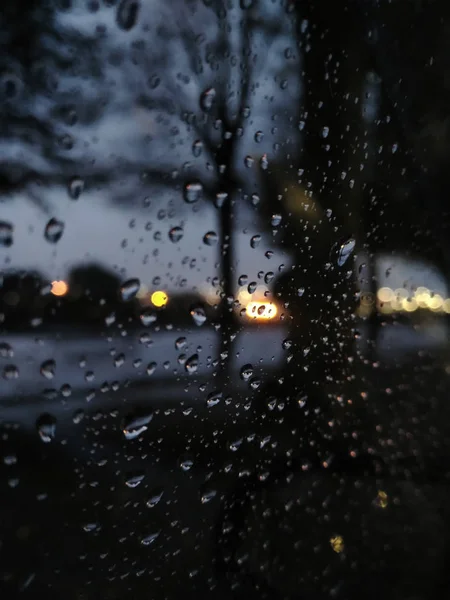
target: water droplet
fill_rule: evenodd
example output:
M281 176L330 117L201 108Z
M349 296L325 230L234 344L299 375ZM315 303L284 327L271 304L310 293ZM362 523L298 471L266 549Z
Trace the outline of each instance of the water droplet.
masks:
M238 285L240 286L244 286L248 281L248 275L244 274L243 274L239 276L238 281Z
M141 312L140 317L141 323L146 327L147 327L156 322L157 318L157 317L156 313L155 313L149 309L146 309Z
M204 243L209 246L213 246L217 244L219 237L217 233L213 231L209 231L204 235L203 240Z
M140 280L136 278L131 278L123 283L120 288L120 296L122 301L127 302L131 300L135 297L138 292L140 288Z
M148 375L150 376L153 375L157 367L157 363L156 362L152 362L150 363L149 363L146 370Z
M117 15L117 23L120 28L127 31L131 30L136 24L140 7L139 0L122 0L118 8Z
M251 168L253 166L254 162L254 160L252 156L248 155L244 158L244 163L247 168Z
M218 192L216 195L215 200L215 204L216 208L222 208L224 204L228 197L228 193L224 192Z
M13 233L14 229L12 224L4 221L0 221L0 246L5 247L10 247L13 243Z
M272 281L275 275L274 272L270 271L268 272L267 272L264 278L265 283L268 284Z
M148 425L151 421L153 417L153 413L151 410L147 410L139 414L134 413L126 416L122 422L122 430L124 435L127 440L132 440L138 437L148 429Z
M40 439L45 443L50 443L54 439L56 432L56 425L57 421L51 414L45 413L38 418L36 422L36 426Z
M169 232L169 238L173 243L177 243L178 242L183 238L184 232L182 228L180 227L173 227Z
M130 488L135 488L139 485L141 484L145 477L145 473L137 473L127 476L127 477L125 481L125 485Z
M261 235L258 234L251 237L250 244L253 249L254 248L258 247L261 241Z
M221 400L223 395L221 391L215 391L210 393L207 397L206 404L208 408L210 408L218 404Z
M305 292L305 288L303 287L301 287L297 289L297 294L300 298L301 297L303 296Z
M84 180L78 177L74 177L70 182L68 187L68 191L69 197L73 200L77 200L80 196L84 190L85 184Z
M263 154L260 160L260 165L263 170L267 170L269 165L267 154Z
M254 136L255 141L258 143L260 143L263 139L264 135L262 131L257 131Z
M155 489L152 493L149 499L146 503L146 507L152 508L157 504L159 503L163 495L164 491L165 490L159 489Z
M215 100L216 96L216 91L213 87L209 88L203 92L200 98L200 105L203 111L208 112L211 110Z
M286 350L290 349L292 346L292 340L288 339L284 339L282 343L282 348Z
M145 546L148 546L154 543L155 540L159 537L160 533L161 532L155 532L141 539L141 544Z
M65 226L63 222L56 219L57 218L51 218L48 222L45 228L44 235L46 240L50 243L57 243L61 238L63 234Z
M196 372L198 368L199 359L198 354L194 354L186 360L185 365L185 370L190 374L192 374Z
M186 472L190 470L194 464L192 458L189 456L185 456L180 459L180 464L179 462L181 469Z
M240 376L243 381L249 381L253 375L254 372L253 367L251 364L246 364L241 368L240 372Z
M343 266L352 253L354 249L357 241L353 238L349 238L348 240L341 244L338 251L338 255L337 262L339 266Z
M0 343L0 358L11 358L14 356L14 352L12 347L7 343L3 342L4 343Z
M79 424L83 419L85 415L84 411L82 409L78 409L73 415L72 420L74 424Z
M184 189L184 198L187 203L194 203L201 199L203 194L203 185L198 181L192 181L194 182L187 183Z
M56 365L55 361L50 359L50 360L45 361L41 364L40 371L41 375L47 379L53 379L55 374Z
M17 366L10 364L11 365L7 365L3 368L3 372L2 374L4 379L9 380L17 379L19 376L19 371L17 367Z
M329 134L329 127L325 126L322 129L322 130L321 134L323 138L327 138Z
M205 504L209 502L217 495L217 491L212 489L210 489L202 492L200 498L202 504Z
M256 290L257 286L257 282L253 281L248 284L247 289L249 294L253 294Z
M253 0L240 0L240 6L242 10L244 10L248 9L252 6L253 2Z
M282 220L282 216L279 214L276 213L272 215L271 220L271 226L274 227L278 227L280 224Z
M175 342L175 346L176 350L180 350L187 346L187 341L185 337L179 337Z
M203 142L200 140L198 140L193 143L192 150L194 157L198 158L202 153L203 149Z
M203 306L199 304L200 305L195 305L191 308L190 313L191 316L194 322L197 326L201 326L205 323L207 319L204 307Z

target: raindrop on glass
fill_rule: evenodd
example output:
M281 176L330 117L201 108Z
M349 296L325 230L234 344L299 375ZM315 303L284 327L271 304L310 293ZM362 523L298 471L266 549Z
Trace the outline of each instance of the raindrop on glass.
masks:
M183 238L184 232L182 228L180 227L173 227L169 232L169 238L173 243L177 243L178 242Z
M44 235L46 240L50 243L57 243L61 238L63 234L65 226L63 222L56 219L57 218L51 218L48 222L45 228Z
M282 216L281 215L276 213L277 214L273 214L271 218L271 225L272 227L276 227L279 226L282 220Z
M209 246L213 246L217 244L219 237L217 233L213 231L209 231L204 235L203 240L204 243Z
M338 251L338 255L337 262L339 266L343 266L346 262L352 253L354 249L357 241L353 238L349 238L348 240L341 244Z
M68 187L68 191L69 197L73 200L77 200L80 196L84 190L84 186L85 186L84 180L78 177L74 177L70 182Z
M132 440L138 437L148 429L148 426L151 421L153 417L153 413L150 409L144 412L144 413L137 415L135 413L128 415L123 419L121 427L124 435L127 440Z
M201 326L205 323L207 318L206 315L204 307L201 305L196 305L191 308L190 313L191 316L194 322L197 326Z
M136 278L131 278L123 283L120 288L120 297L122 301L126 302L134 299L140 288L140 280Z
M185 370L186 370L188 374L193 374L197 371L198 367L199 359L198 354L194 354L186 360L185 365Z
M136 24L138 16L140 5L138 0L122 0L118 8L117 13L117 23L120 28L126 31L131 30Z
M195 181L193 182L187 183L184 189L184 198L187 203L194 203L201 199L203 194L203 187L200 181Z
M12 246L13 242L13 233L14 229L12 224L4 221L0 221L0 246L4 247L8 247Z
M240 376L243 381L249 381L253 375L253 366L250 364L246 364L241 368L240 372Z
M50 360L45 361L41 364L40 371L41 375L47 379L49 380L54 378L55 373L56 365L55 361L50 359Z
M250 244L253 249L254 248L258 247L261 241L261 235L258 234L251 237Z
M203 111L208 112L212 109L216 96L216 91L213 87L209 88L203 92L200 98L200 105Z
M45 413L38 418L36 422L36 426L38 434L41 440L45 443L50 443L54 439L56 432L56 425L57 421L51 414Z

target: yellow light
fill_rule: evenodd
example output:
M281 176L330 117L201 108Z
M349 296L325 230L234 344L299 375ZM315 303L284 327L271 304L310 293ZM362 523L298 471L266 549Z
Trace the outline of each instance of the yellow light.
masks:
M384 509L387 508L388 504L388 496L386 492L382 490L379 490L378 493L376 501L377 506Z
M435 295L429 297L428 301L427 303L429 308L434 311L441 309L443 304L443 298L439 294L435 294Z
M274 318L277 314L277 306L271 302L254 301L247 304L246 310L247 316L253 319L260 320L269 320Z
M156 291L151 295L151 300L152 304L156 307L162 307L166 305L168 301L168 297L166 293L162 291Z
M377 293L378 300L383 303L391 302L394 298L394 293L392 289L387 287L383 287L378 290Z
M62 280L56 280L52 282L51 293L56 296L64 296L68 291L68 286L66 282Z
M402 299L402 307L404 311L409 312L414 312L418 307L417 301L413 298Z
M334 552L339 553L341 553L344 549L344 542L342 536L338 535L336 536L331 538L330 541L331 546Z

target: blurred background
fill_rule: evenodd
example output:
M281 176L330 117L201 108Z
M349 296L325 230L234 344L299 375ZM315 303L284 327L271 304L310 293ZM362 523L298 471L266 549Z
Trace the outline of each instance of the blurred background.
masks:
M0 61L0 437L1 441L0 588L5 598L169 598L269 599L376 598L411 600L448 597L450 582L444 565L450 556L449 465L450 288L448 145L449 140L448 7L441 0L370 1L248 0L20 0L0 10L2 57Z

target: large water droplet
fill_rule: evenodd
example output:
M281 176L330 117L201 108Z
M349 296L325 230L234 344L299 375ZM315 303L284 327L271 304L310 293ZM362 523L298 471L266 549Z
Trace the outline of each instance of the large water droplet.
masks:
M149 309L146 309L141 312L140 317L141 323L146 327L147 327L156 322L157 318L157 315L153 311Z
M127 31L131 30L135 25L137 21L140 7L140 4L138 0L122 0L118 8L117 15L117 23L120 28Z
M155 540L159 537L160 533L161 532L155 532L141 539L141 544L145 546L148 546L155 542Z
M200 498L202 504L205 504L209 502L217 495L217 491L212 489L209 489L202 492Z
M271 219L271 223L272 227L278 227L280 224L282 220L282 216L280 214L276 213L272 215Z
M218 208L222 208L224 204L228 197L228 193L224 192L218 192L216 195L215 201L214 203L217 209Z
M14 352L12 347L11 347L7 342L0 343L0 358L11 358L14 356Z
M126 302L131 300L135 297L138 292L140 288L140 280L136 278L131 278L123 283L120 288L120 296L122 301Z
M45 413L38 418L36 422L36 426L40 439L45 443L50 443L54 439L56 432L56 425L57 421L51 414Z
M184 189L184 198L187 203L194 203L201 199L203 194L203 185L198 181L192 181L194 182L187 183Z
M176 350L180 350L187 346L187 341L185 337L179 337L175 342L175 346Z
M160 489L156 489L155 491L154 489L149 499L146 503L146 507L152 508L157 504L158 504L162 497L164 492L164 490Z
M216 96L216 91L213 87L209 88L203 92L200 98L200 105L203 111L208 112L211 110L215 100Z
M246 364L241 368L240 372L240 376L243 381L249 381L253 375L254 372L253 367L251 364Z
M198 140L193 143L192 150L194 157L196 157L196 158L200 156L203 150L203 142L200 140Z
M16 365L9 364L11 365L9 365L4 366L2 374L4 379L9 380L17 379L19 376L19 370Z
M353 238L349 238L348 240L341 244L338 251L338 255L337 262L339 266L343 266L352 253L354 249L357 241Z
M122 424L122 430L124 435L127 440L132 440L136 438L146 431L153 417L153 413L149 408L146 411L139 414L134 413L128 415L123 419Z
M145 477L145 473L141 472L139 473L135 473L127 476L125 480L125 485L130 488L135 488L141 484Z
M41 365L40 372L42 376L49 380L54 378L55 373L56 365L55 361L50 359L51 360L44 361Z
M174 243L176 243L180 241L183 237L184 233L183 229L180 227L175 227L171 228L168 235L169 235L169 239Z
M6 247L10 247L13 243L13 233L14 229L12 224L4 221L0 221L0 246Z
M197 326L201 326L205 323L207 319L204 307L202 305L198 304L193 306L190 311L190 314L194 322Z
M85 186L84 180L78 177L74 177L70 182L68 188L68 193L70 198L74 200L77 200L80 196L84 190L84 186Z
M196 372L198 368L199 358L198 354L194 354L186 360L185 365L185 370L190 374L192 374Z
M250 244L252 248L254 248L258 247L261 241L261 235L257 234L251 237Z
M189 471L192 467L194 463L193 464L193 460L190 456L184 455L180 460L180 466L183 471Z
M218 391L212 391L207 397L206 404L208 408L210 408L218 404L221 400L223 395L222 392Z
M204 243L209 246L212 246L217 244L219 237L217 233L213 231L209 231L204 235L203 240Z
M46 240L51 243L57 243L61 238L63 234L65 226L63 222L56 219L57 218L51 218L48 222L45 228L44 235Z

